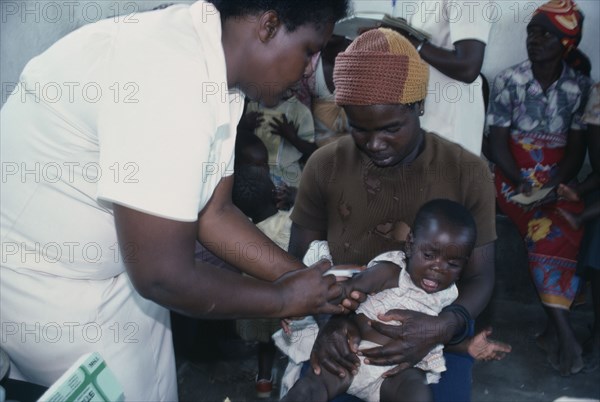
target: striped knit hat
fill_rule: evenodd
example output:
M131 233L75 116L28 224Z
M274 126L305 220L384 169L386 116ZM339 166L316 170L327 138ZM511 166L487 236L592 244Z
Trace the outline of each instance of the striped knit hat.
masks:
M534 13L528 25L536 25L544 27L547 31L558 37L567 53L572 49L577 47L582 37L582 26L584 17L576 4L571 0L552 0L538 7Z
M405 37L390 29L381 28L367 31L355 39L345 51L336 57L334 71L335 99L338 105L408 104L423 100L427 93L429 69L427 64L421 59L415 48Z

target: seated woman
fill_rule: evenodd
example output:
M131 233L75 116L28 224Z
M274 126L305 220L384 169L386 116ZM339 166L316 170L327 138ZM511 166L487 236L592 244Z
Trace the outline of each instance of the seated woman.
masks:
M491 295L493 284L495 225L494 190L487 165L479 158L456 144L421 129L418 117L425 113L423 101L427 93L428 67L407 39L390 29L378 29L365 32L337 57L334 69L337 104L345 109L351 134L316 150L305 166L292 217L293 221L289 252L301 258L313 240L327 240L334 261L338 264L364 264L383 252L402 249L417 211L427 201L438 198L450 199L466 207L476 220L478 239L458 283L459 293L457 300L435 317L407 310L391 310L381 317L386 321L396 320L402 322L402 327L373 321L372 328L393 340L383 346L361 351L371 365L395 365L387 374L393 375L417 363L437 344L459 343L468 336L471 322L485 307ZM348 376L360 361L350 347L360 343L358 328L350 319L335 316L321 329L312 352L311 364L314 372L321 372L321 367L339 376ZM470 399L472 357L446 354L447 371L443 373L439 383L431 386L435 401Z
M575 4L569 1L551 1L543 5L536 11L527 27L527 60L500 73L496 78L491 94L488 117L492 158L496 165L495 179L499 206L517 226L526 243L528 251L530 272L548 317L547 329L538 338L538 343L547 351L549 360L564 376L576 373L582 369L581 348L569 323L569 310L577 291L579 279L574 275L582 231L573 229L557 212L557 206L577 214L583 208L582 203L568 203L563 200L556 201L555 192L539 202L525 205L512 198L520 193L527 196L540 189L551 189L562 183L568 183L575 178L582 164L585 152L583 113L591 83L589 78L576 72L564 62L564 58L580 42L582 15Z

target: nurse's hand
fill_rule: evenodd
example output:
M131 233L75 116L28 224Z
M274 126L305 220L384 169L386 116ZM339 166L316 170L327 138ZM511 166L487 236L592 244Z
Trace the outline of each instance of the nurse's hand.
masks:
M344 312L344 307L334 302L341 297L342 291L341 287L337 285L336 278L332 275L322 276L331 266L330 262L326 260L322 260L307 268L300 269L286 273L273 283L279 289L282 299L283 309L279 317L293 317L304 316L312 314L339 314Z

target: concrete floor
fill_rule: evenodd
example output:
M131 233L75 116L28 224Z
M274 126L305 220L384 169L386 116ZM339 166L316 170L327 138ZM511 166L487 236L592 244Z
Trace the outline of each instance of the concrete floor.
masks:
M504 217L498 217L497 267L496 287L492 301L478 321L479 326L490 324L495 328L493 337L511 344L514 350L502 361L476 363L473 372L472 400L476 402L499 401L554 401L562 397L600 400L600 371L579 374L563 378L546 362L546 356L535 344L535 335L545 327L545 316L528 276L524 248L514 227ZM228 398L233 402L257 401L254 389L257 362L255 345L247 344L232 336L231 322L202 322L196 332L201 334L198 344L205 345L192 353L179 346L178 361L179 392L181 401L220 402ZM573 309L572 322L580 341L586 340L593 317L588 293L588 304ZM278 377L282 373L286 363L285 357L277 358ZM273 391L272 398L261 401L277 401L277 391Z

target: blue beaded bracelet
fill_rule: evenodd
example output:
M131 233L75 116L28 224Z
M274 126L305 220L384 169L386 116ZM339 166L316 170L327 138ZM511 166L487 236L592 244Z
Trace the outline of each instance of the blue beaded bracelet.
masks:
M472 319L471 315L465 307L459 304L451 304L451 305L444 307L441 312L449 312L454 313L460 316L464 319L464 327L459 331L453 335L452 339L448 343L448 345L453 345L457 344L461 342L467 338L469 334L469 323Z

